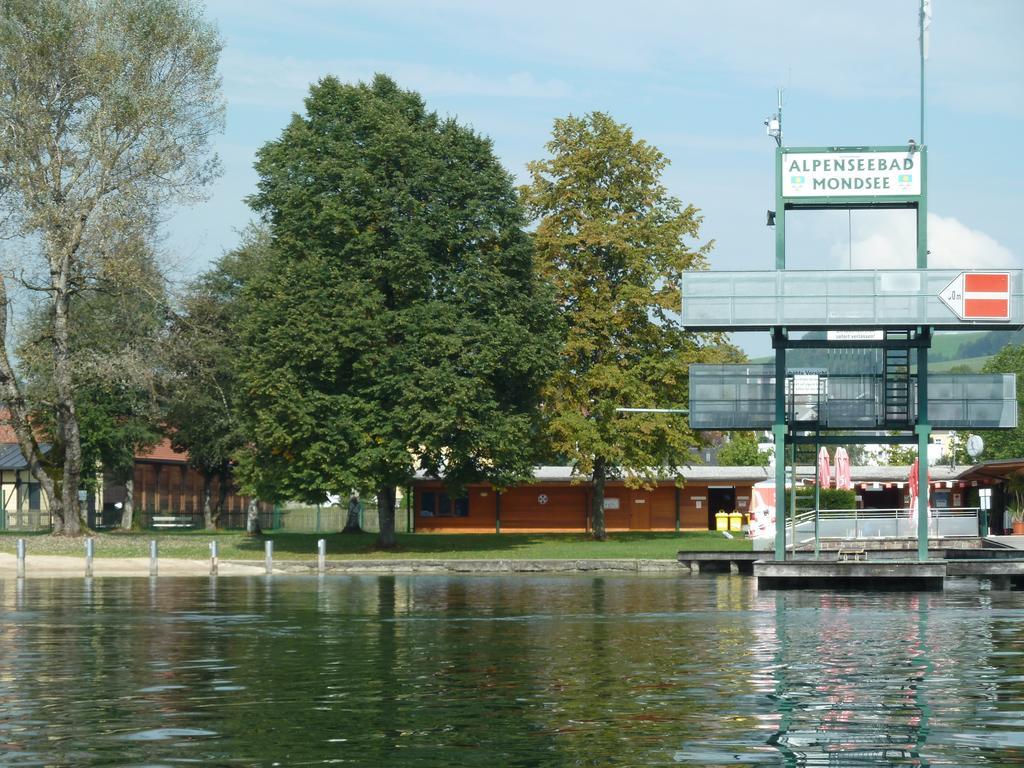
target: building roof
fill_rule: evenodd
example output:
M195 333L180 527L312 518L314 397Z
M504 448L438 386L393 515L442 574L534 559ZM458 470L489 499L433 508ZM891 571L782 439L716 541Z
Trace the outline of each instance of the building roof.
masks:
M911 465L896 465L894 466L851 466L851 479L853 483L870 482L906 482L909 478ZM929 477L934 481L944 481L957 479L974 468L969 465L962 465L952 469L946 465L933 465L928 468ZM815 473L815 465L798 465L797 474L800 479L807 480L813 480ZM833 466L832 481L835 479Z
M0 444L0 470L19 470L27 468L27 462L21 452L19 445L16 443L6 443Z
M174 449L171 445L169 439L165 437L157 444L151 448L142 450L137 452L135 458L139 461L170 463L178 463L183 464L188 462L189 457L187 452L181 452Z
M679 476L686 482L715 484L754 483L774 480L774 467L698 465L689 465L676 468L675 472L659 472L659 482L672 482ZM910 466L851 466L851 479L855 486L881 484L899 488L909 481ZM957 483L962 484L984 479L986 475L985 469L991 465L987 464L963 465L952 468L947 465L933 465L928 468L928 474L932 483ZM533 470L533 483L550 483L589 482L589 476L579 474L570 466L539 466ZM798 465L797 476L801 482L812 482L815 475L815 466L811 465ZM440 480L418 472L416 480L421 481ZM1001 462L1009 466L1024 468L1024 459L1013 462ZM621 482L621 477L612 477L609 482Z
M754 483L766 480L769 476L766 468L749 466L726 466L694 465L677 467L674 472L659 472L659 480L663 482L674 481L677 476L683 477L684 481L701 482L733 482ZM572 466L540 466L533 469L533 481L539 483L574 482L587 482L590 476L577 473ZM441 478L429 477L423 473L417 473L417 480L424 481L436 480ZM621 482L622 478L617 476L607 478L611 482Z
M4 470L13 471L28 469L28 463L21 452L20 447L16 442L0 442L0 471ZM49 452L50 444L41 444L40 447L43 453Z

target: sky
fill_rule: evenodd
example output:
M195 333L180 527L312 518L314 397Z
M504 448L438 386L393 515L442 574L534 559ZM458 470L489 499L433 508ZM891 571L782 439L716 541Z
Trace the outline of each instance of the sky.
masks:
M492 139L496 154L518 181L525 181L526 162L544 157L554 119L602 110L657 147L671 160L663 178L670 193L702 210L701 243L712 239L711 270L773 270L774 231L765 226L765 210L774 206L774 141L766 135L764 120L776 109L777 89L783 89L783 132L786 146L903 145L912 137L921 143L918 26L919 0L777 0L771 4L745 0L652 0L567 2L459 0L209 0L205 10L224 38L221 67L227 110L226 129L215 144L225 170L206 202L175 214L167 224L165 246L181 280L198 272L238 243L239 232L254 218L244 199L255 191L254 153L279 136L294 112L301 113L310 84L329 74L348 82L367 81L378 71L421 93L430 109L452 116ZM926 74L930 267L1024 267L1024 162L1019 144L1024 131L1024 0L934 0ZM787 265L793 269L915 267L913 212L804 212L787 218ZM767 333L735 337L753 355L769 351Z

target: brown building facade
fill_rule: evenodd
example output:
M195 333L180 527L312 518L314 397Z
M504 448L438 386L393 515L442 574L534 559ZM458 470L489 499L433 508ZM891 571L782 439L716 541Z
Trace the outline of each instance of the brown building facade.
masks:
M590 530L591 488L567 467L541 467L536 470L534 482L499 491L488 485L470 485L464 497L451 499L442 482L432 479L417 480L413 487L415 530L443 532L579 532ZM716 512L747 511L753 484L767 479L765 469L757 467L686 467L682 488L672 480L663 480L651 489L628 488L623 482L607 482L605 492L605 527L611 531L714 530Z

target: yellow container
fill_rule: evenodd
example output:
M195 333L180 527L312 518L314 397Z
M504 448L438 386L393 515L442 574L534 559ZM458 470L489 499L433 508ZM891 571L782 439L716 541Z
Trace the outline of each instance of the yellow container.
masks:
M727 531L729 527L729 514L723 510L716 513L715 515L716 531Z
M743 514L737 511L734 511L728 515L729 525L729 530L732 532L742 532Z

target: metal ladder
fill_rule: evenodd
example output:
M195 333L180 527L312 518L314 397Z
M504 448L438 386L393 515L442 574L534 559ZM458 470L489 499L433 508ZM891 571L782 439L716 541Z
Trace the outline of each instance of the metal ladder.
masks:
M884 399L884 421L887 426L905 426L911 423L911 400L910 347L904 346L891 348L887 346L884 350L883 375ZM909 342L911 331L906 329L900 330L886 330L885 341Z

